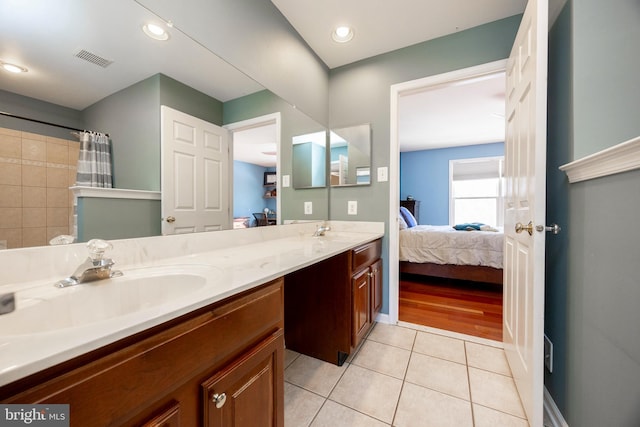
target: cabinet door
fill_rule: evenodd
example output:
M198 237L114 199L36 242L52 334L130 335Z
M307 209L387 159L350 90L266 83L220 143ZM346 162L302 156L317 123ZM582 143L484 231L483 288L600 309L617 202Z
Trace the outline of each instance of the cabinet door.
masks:
M284 341L282 329L276 333L237 359L227 367L202 384L204 416L203 425L209 427L284 427L284 394L283 363Z
M371 265L370 270L371 294L371 322L375 321L377 315L380 311L382 306L383 292L382 260L379 259Z
M371 323L370 311L370 295L369 269L366 269L353 276L352 281L353 303L352 311L353 321L353 328L352 332L353 346L357 346L368 330Z

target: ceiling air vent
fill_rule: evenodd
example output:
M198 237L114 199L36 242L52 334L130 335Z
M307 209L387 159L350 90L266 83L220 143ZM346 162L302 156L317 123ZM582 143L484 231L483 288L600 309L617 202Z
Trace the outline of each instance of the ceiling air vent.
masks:
M77 57L104 68L108 67L113 61L104 58L83 49L74 55Z

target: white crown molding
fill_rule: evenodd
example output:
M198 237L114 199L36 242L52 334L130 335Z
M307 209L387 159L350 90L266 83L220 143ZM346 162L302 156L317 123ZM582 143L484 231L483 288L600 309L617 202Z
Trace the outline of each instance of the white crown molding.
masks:
M583 158L558 167L567 174L570 183L574 183L606 176L623 172L634 170L640 168L640 136Z
M136 190L112 188L85 187L79 186L74 186L69 188L73 192L74 196L79 197L108 198L126 199L149 200L161 200L161 193L157 191L152 191Z

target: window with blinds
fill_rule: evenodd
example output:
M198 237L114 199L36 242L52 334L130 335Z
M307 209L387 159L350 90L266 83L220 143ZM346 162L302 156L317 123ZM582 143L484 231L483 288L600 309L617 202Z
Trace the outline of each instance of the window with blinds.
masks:
M477 222L500 227L504 225L503 210L503 178L504 156L479 158L450 160L450 206L449 215L451 225L472 222Z

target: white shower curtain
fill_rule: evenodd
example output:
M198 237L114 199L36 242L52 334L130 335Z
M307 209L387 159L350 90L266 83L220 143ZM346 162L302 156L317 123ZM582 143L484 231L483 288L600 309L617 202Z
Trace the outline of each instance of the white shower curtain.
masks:
M111 160L111 144L108 136L102 133L88 132L79 133L80 143L80 150L77 171L76 186L112 188Z

